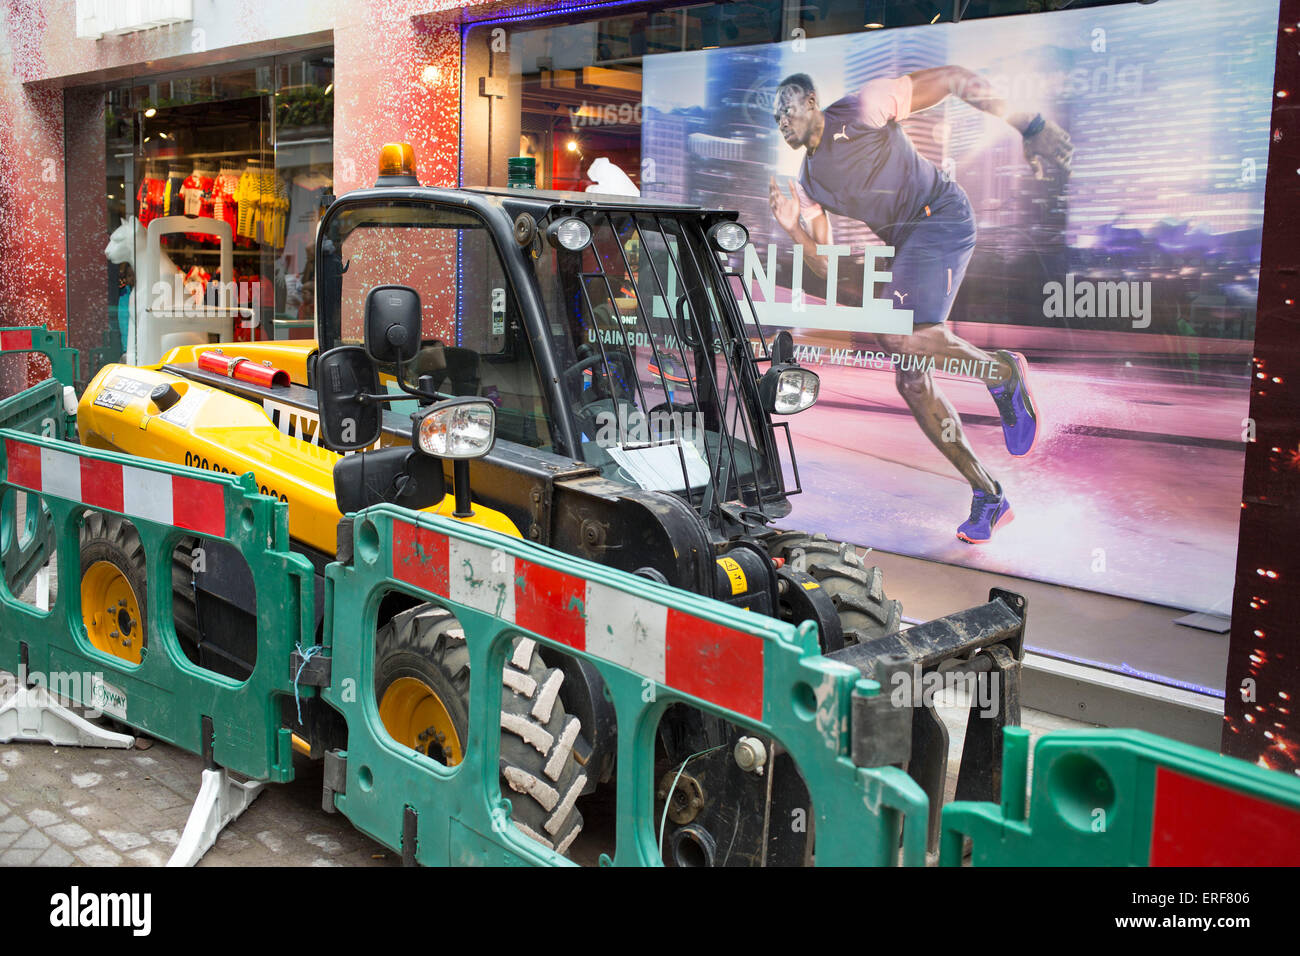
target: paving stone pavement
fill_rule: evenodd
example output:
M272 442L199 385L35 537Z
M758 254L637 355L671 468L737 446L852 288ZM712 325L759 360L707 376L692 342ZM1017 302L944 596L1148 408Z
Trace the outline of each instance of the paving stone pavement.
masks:
M178 842L200 783L202 759L164 743L156 742L146 750L56 748L43 744L0 744L0 866L160 866L166 862ZM267 786L243 815L226 828L199 866L400 866L400 857L355 830L342 815L325 813L320 806L321 776L320 766L303 761L294 783Z
M144 749L55 748L45 744L0 744L0 866L162 866L176 847L201 783L202 759L158 740ZM355 830L342 814L328 814L321 809L322 766L295 755L296 780L288 784L269 784L243 815L226 827L199 866L399 866L401 857ZM942 707L937 711L950 731L950 756L946 800L953 799L967 710L963 707ZM1069 719L1024 709L1021 720L1033 739L1053 729L1088 726ZM579 862L595 865L595 857L584 859L574 850Z

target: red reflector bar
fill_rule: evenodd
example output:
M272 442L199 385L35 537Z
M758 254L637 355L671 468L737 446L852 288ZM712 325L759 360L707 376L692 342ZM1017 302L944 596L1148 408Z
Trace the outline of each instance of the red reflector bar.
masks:
M266 362L260 364L244 357L230 357L219 351L207 351L199 354L197 363L200 369L266 387L290 385L290 378L287 372Z

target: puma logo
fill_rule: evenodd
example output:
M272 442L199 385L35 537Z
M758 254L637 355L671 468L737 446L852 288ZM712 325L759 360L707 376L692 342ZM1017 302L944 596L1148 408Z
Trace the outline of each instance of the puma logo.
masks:
M896 291L892 294L899 299L901 305L904 301L908 294L898 291Z
M846 131L847 127L844 123L840 132L833 134L833 141L837 141L841 139L846 140L850 138Z

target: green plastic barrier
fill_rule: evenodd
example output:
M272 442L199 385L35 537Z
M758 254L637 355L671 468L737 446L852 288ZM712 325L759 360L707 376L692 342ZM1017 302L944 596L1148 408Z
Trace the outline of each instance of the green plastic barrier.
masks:
M20 500L19 492L9 491L0 495L0 564L5 582L12 594L22 594L40 569L46 565L54 551L54 525L49 510L34 499ZM65 412L62 396L63 387L55 378L47 380L0 403L0 427L50 437L68 434L70 429L75 430L75 420Z
M76 416L67 414L63 402L63 388L72 384L78 365L78 351L65 346L65 333L41 327L0 328L0 352L41 351L50 358L52 378L6 401L0 414L0 427L53 437L76 438ZM0 495L0 560L5 582L12 593L21 594L54 552L53 525L49 511L44 507L24 507L20 516L18 496L14 494Z
M334 806L379 842L398 850L414 819L414 860L427 864L568 864L512 826L499 781L500 687L505 654L520 634L591 662L607 686L618 718L616 845L612 865L658 865L654 785L655 729L666 708L681 701L779 742L794 759L811 794L818 865L891 865L924 863L927 797L896 767L860 768L850 760L850 699L881 690L850 667L820 656L813 625L793 626L459 522L384 505L354 517L352 560L327 566L323 644L329 679L319 693L348 723L348 750L331 756L342 779L327 776ZM280 719L285 697L319 692L293 682L293 652L316 644L311 562L289 550L286 504L257 493L251 476L228 476L89 449L53 437L69 429L60 385L52 380L0 402L0 552L6 572L0 591L0 668L94 678L62 685L64 695L246 776L275 782L293 779L291 735ZM1300 863L1300 779L1136 731L1058 732L1039 740L1027 794L1028 733L1013 727L1005 730L1002 804L959 802L944 808L940 863L959 866L968 837L974 865L1235 865ZM79 521L88 508L127 516L142 536L148 580L170 582L172 551L182 536L221 539L241 551L257 584L258 654L253 674L242 683L195 666L183 654L172 626L171 587L148 589L146 653L138 666L93 648L84 635L80 603ZM392 589L441 605L457 615L471 656L470 746L462 763L450 768L395 743L381 725L374 695L374 639L379 602ZM60 587L48 612L20 602L13 587L53 553ZM26 526L20 534L14 504L17 492L27 495ZM25 538L44 540L46 550L23 550Z
M66 334L62 331L51 330L42 327L10 327L0 328L0 352L17 352L38 351L43 353L49 358L51 365L51 377L62 385L73 386L78 372L78 350L66 346Z
M354 517L354 561L327 568L326 612L333 678L323 697L347 719L346 784L335 789L334 806L363 831L392 848L402 847L403 825L412 811L418 824L415 860L425 864L565 864L569 861L528 838L508 823L508 804L499 787L500 692L504 659L514 637L522 635L589 661L600 671L616 708L618 723L616 851L614 865L658 865L653 768L657 720L672 703L684 702L778 740L798 766L811 794L818 865L889 865L897 862L901 831L904 864L924 865L928 802L923 791L901 769L855 767L848 756L851 694L879 690L875 682L861 681L855 668L821 657L813 625L794 626L449 519L382 505ZM374 688L374 635L379 601L393 589L439 604L454 613L464 630L471 659L469 747L462 763L450 768L393 742L379 720Z
M612 863L658 864L654 814L654 731L661 713L675 701L689 702L781 742L800 768L811 794L819 864L893 864L902 838L904 863L923 864L927 803L923 791L899 769L854 767L848 756L850 697L879 690L850 667L821 658L812 626L794 627L458 522L384 506L355 518L355 564L328 566L324 655L332 658L325 700L343 714L349 727L345 785L333 800L356 826L398 850L409 806L419 820L417 862L568 864L511 826L498 771L501 672L508 642L520 633L593 661L609 687L619 720L617 852ZM52 609L42 613L0 588L0 666L16 672L25 656L29 673L97 675L71 697L191 752L205 753L204 719L212 719L212 762L255 778L283 781L293 778L290 730L281 726L281 699L294 693L289 655L314 643L312 565L288 550L287 505L255 493L252 481L87 449L33 432L61 409L61 390L47 383L0 403L0 422L32 429L0 428L0 493L24 492L46 510L53 525L59 587ZM180 537L197 534L225 540L242 552L258 585L258 655L253 675L243 684L197 667L182 652L171 625L171 588L149 588L147 595L148 642L139 666L94 649L84 635L80 601L78 520L87 507L124 515L137 527L147 555L147 581L171 581L171 552ZM451 769L392 742L378 718L373 686L375 620L379 601L392 588L445 605L461 619L471 653L471 748L464 762ZM658 620L658 659L630 634L586 635L592 603Z
M344 785L335 787L334 804L365 832L394 849L402 850L404 822L418 820L416 861L427 864L505 863L569 864L513 827L499 781L500 686L505 653L520 633L593 662L609 689L619 722L617 847L612 864L658 865L654 781L655 730L662 712L678 701L700 707L781 744L797 765L810 791L819 865L892 865L925 861L926 796L901 769L856 767L848 757L851 696L880 692L854 668L820 657L814 626L796 627L463 523L383 506L354 518L354 561L327 566L322 660L329 660L328 685L319 691L349 724ZM256 493L251 476L237 478L87 448L47 436L49 420L64 427L61 389L53 380L0 402L0 493L7 502L19 491L49 522L59 588L48 612L23 604L9 588L0 588L0 668L88 678L59 688L64 695L248 777L282 782L293 778L290 730L281 724L283 698L295 694L291 654L315 644L312 565L289 550L287 505ZM80 603L79 521L87 508L124 515L132 521L145 547L147 582L171 582L172 553L179 538L197 535L224 540L241 551L257 584L258 650L254 674L242 683L200 668L186 658L174 633L171 587L147 588L145 656L138 666L98 650L86 639ZM374 693L374 639L379 601L392 588L444 605L459 618L471 655L470 749L454 769L394 743L379 720ZM318 693L303 683L299 695Z
M58 587L52 608L45 612L21 602L8 587L0 588L0 667L17 673L25 655L28 671L63 681L58 691L79 704L96 707L127 724L195 753L208 754L219 765L257 779L285 781L293 777L290 731L281 727L281 699L295 694L289 660L296 644L315 643L313 568L306 558L289 552L287 505L257 493L252 477L227 476L101 451L11 428L0 428L0 491L7 500L19 489L48 512L53 526ZM241 551L257 584L258 655L252 675L242 683L191 664L178 643L172 621L172 555L179 538L222 539ZM80 589L79 526L86 508L127 516L137 529L145 550L147 582L167 582L167 586L146 588L147 639L140 665L95 649L84 635ZM62 396L40 386L0 402L0 422L59 414ZM205 741L203 726L210 719L212 737Z
M965 839L969 838L972 866L1209 866L1300 865L1300 778L1137 730L1060 731L1041 737L1034 748L1033 777L1026 815L1026 783L1029 746L1029 732L1017 727L1005 729L1002 803L955 802L942 809L941 865L961 866Z

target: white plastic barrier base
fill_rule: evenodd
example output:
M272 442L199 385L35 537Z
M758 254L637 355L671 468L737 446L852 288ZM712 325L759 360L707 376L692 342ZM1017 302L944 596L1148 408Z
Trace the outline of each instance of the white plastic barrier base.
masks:
M130 749L134 743L134 737L108 730L94 724L55 701L46 688L36 687L32 688L20 687L14 695L0 705L0 743L19 742L45 742L57 746L96 747Z
M215 843L222 829L241 815L259 794L265 785L265 781L250 781L242 783L231 780L225 768L203 771L201 787L176 850L167 863L168 867L193 867Z

